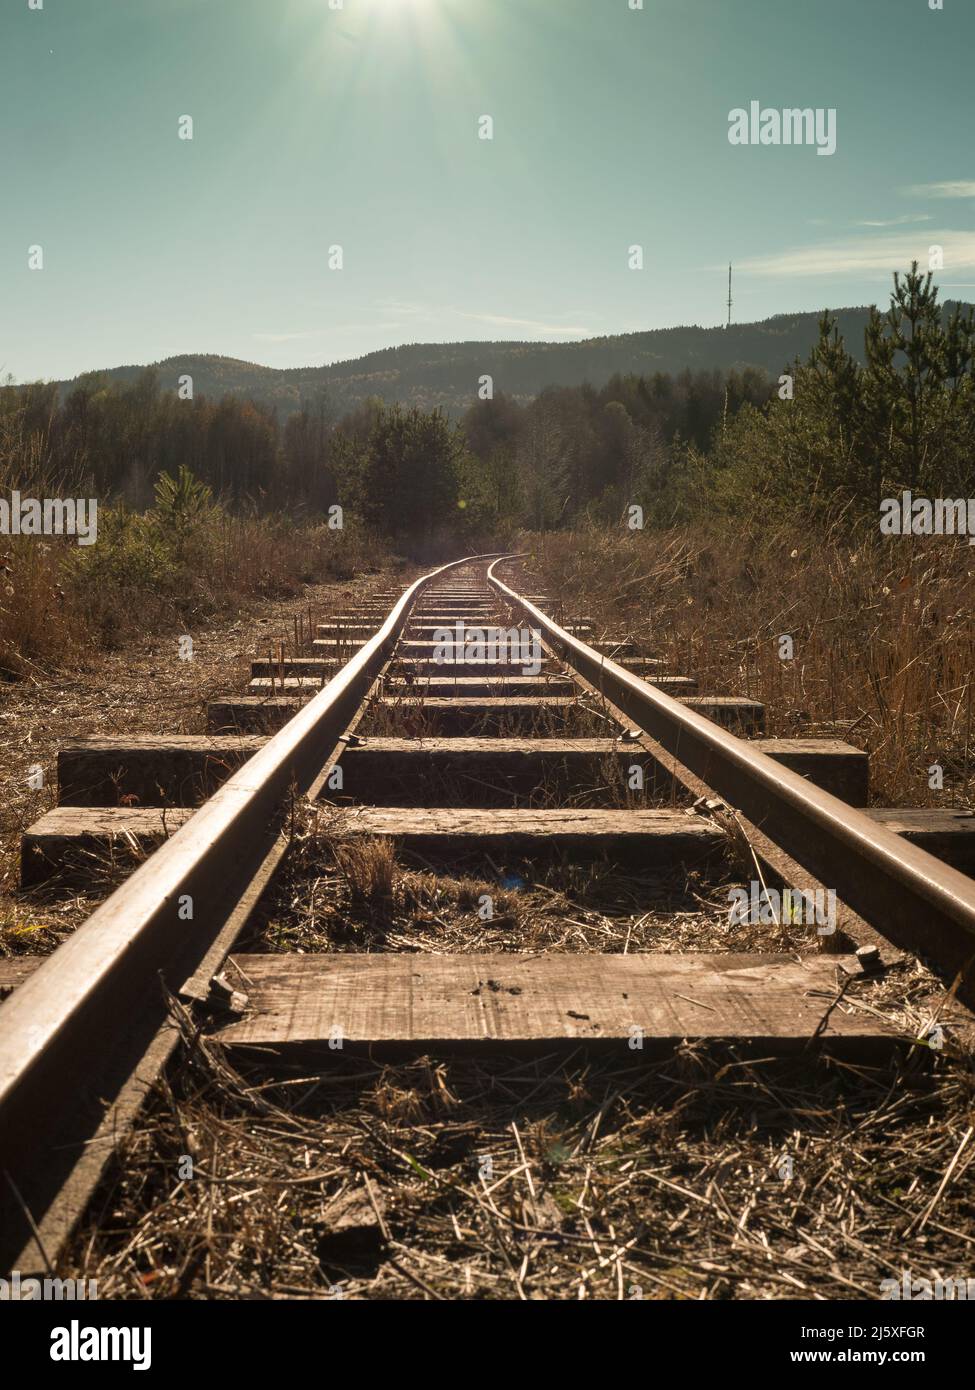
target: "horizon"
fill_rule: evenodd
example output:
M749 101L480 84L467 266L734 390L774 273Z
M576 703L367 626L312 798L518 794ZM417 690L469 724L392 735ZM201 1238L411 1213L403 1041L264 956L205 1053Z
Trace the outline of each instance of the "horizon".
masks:
M166 362L196 357L211 357L275 371L326 369L349 362L360 361L367 357L404 348L428 346L524 346L563 345L564 340L548 338L498 339L478 338L474 339L424 338L379 346L352 357L338 358L323 362L300 362L286 367L260 361L256 358L237 358L225 353L205 351L183 351L170 354L166 357L144 362L121 362L88 369L75 375L81 376L128 367L150 369ZM756 327L778 318L787 319L811 313L835 313L869 309L871 305L841 305L820 309L785 311L772 314L763 319L731 324L732 328ZM723 325L705 325L694 323L665 324L655 328L634 329L622 334L597 334L590 338L574 340L576 346L604 338L635 336L646 333L693 329L710 332ZM74 378L48 378L47 380L70 380Z
M201 351L177 352L155 360L139 362L122 362L86 369L74 377L38 379L33 382L15 382L9 384L24 385L71 381L79 377L128 368L148 370L172 361L183 361L198 357L238 363L271 371L296 371L325 370L386 352L413 347L490 346L580 346L603 339L632 337L650 333L689 330L712 332L726 326L683 323L661 326L651 329L634 329L622 334L599 334L567 344L561 339L530 338L520 339L418 339L372 348L354 357L339 358L324 362L299 362L285 367L261 361L257 358L238 358L222 352ZM760 327L777 319L787 320L814 315L867 311L872 307L881 307L876 304L838 305L805 310L789 310L774 313L762 319L745 322L732 322L730 329L742 329ZM962 306L975 308L975 301L961 300ZM942 307L955 301L941 300Z
M967 56L975 39L975 12L931 9L925 0L866 0L851 14L844 0L822 0L814 15L763 4L733 14L718 0L687 0L678 13L656 0L634 10L623 0L594 13L585 1L349 0L334 10L328 0L156 0L90 0L83 8L47 0L0 15L6 186L13 192L0 239L0 374L27 383L193 356L221 357L273 370L324 369L398 347L476 343L563 344L678 328L718 328L725 322L728 261L734 265L732 325L885 302L892 271L942 253L934 276L944 299L963 299L975 286L975 180L966 138ZM906 45L912 56L912 109L888 79ZM194 334L210 347L187 352Z

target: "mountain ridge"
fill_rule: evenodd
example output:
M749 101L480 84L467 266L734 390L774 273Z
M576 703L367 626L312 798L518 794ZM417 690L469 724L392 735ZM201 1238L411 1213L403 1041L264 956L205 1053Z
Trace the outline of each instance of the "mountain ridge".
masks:
M822 310L774 315L766 320L708 328L686 325L590 338L571 343L518 340L411 343L390 347L325 365L275 368L220 354L182 353L145 365L120 365L56 382L61 394L86 378L131 383L147 370L156 370L162 386L176 390L179 376L192 375L194 394L217 398L231 394L277 410L283 418L318 401L325 387L330 408L341 412L353 409L371 396L429 409L438 406L456 417L476 400L480 376L491 375L494 389L524 402L548 387L603 386L613 375L745 370L750 367L776 378L797 356L804 361L817 339ZM870 311L867 305L830 310L852 355L863 361L863 333ZM943 306L947 314L955 305L950 301Z

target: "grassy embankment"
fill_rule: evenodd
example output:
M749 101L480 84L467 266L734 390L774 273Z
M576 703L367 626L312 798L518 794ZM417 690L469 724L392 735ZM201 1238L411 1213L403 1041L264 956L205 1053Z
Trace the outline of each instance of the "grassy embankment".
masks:
M542 584L564 600L566 610L591 611L599 628L630 634L648 650L668 660L674 672L696 676L702 693L748 696L766 703L768 735L837 735L870 752L873 799L882 805L973 804L972 716L975 661L975 554L964 541L947 537L850 540L838 534L810 536L785 527L779 533L692 529L639 533L606 528L527 537ZM929 769L937 762L944 770L944 791L929 786ZM781 659L779 638L793 637L794 660Z

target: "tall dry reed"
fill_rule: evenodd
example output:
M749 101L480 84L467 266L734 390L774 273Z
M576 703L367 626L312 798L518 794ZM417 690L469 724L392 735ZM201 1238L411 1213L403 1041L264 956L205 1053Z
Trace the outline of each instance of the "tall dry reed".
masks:
M592 612L601 633L628 634L668 661L675 673L697 676L702 693L746 696L765 702L769 735L838 734L870 752L873 798L882 805L973 805L973 670L975 666L975 552L960 538L811 536L789 527L778 532L689 529L642 533L603 529L529 536L526 544L542 582L572 610ZM937 763L944 769L944 792L930 785L929 769ZM793 639L794 659L783 660L784 636Z

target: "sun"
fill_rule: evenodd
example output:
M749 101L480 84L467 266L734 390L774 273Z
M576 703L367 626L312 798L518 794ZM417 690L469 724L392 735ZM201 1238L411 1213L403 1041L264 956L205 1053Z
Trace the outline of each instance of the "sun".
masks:
M442 0L354 0L355 8L362 17L377 22L384 20L428 18ZM353 0L345 0L344 13L351 17Z

